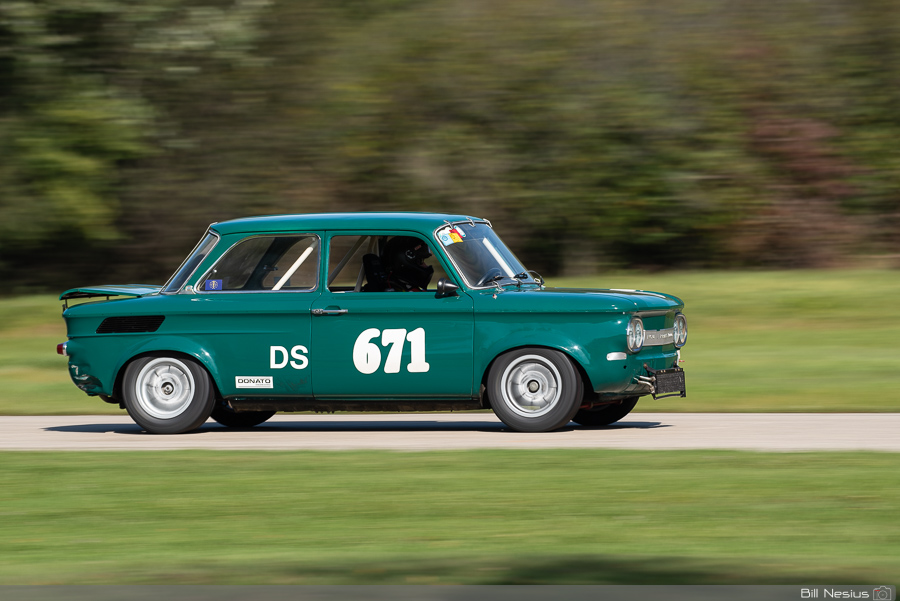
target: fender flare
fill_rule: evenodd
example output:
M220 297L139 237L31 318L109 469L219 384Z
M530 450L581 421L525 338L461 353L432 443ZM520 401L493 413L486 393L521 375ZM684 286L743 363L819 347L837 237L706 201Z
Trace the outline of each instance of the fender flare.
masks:
M126 358L119 361L115 368L115 378L114 391L117 397L120 395L122 379L127 365L139 357L152 353L168 353L184 355L194 359L201 364L210 376L218 397L220 375L214 355L199 344L189 338L180 336L162 336L142 340L128 349L121 355Z
M475 365L475 383L485 384L488 375L493 364L499 357L508 352L524 348L542 348L559 351L566 355L572 360L576 370L583 379L586 390L593 388L586 366L590 364L590 357L583 347L564 335L558 333L544 337L542 333L541 343L536 343L532 340L527 340L519 333L514 333L494 343L479 356L491 358Z

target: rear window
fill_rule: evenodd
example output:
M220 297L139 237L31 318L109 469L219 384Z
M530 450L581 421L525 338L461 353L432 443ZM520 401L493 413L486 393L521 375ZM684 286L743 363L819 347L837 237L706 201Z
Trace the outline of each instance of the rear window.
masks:
M210 231L198 244L165 286L163 287L162 292L168 293L177 292L181 289L187 280L213 248L218 240L218 237Z

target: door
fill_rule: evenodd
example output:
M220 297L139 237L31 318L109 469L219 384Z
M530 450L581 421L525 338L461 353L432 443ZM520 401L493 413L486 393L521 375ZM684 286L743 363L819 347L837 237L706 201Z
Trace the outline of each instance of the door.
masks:
M309 358L312 302L318 294L319 237L313 234L280 234L276 236L251 236L237 241L198 282L195 295L191 296L193 329L209 340L205 345L218 368L220 393L227 397L273 397L312 398Z
M380 246L389 248L392 235L356 233L328 235L328 270L321 276L326 282L321 295L312 303L312 346L309 357L313 372L313 391L316 398L351 399L449 399L470 398L479 392L473 387L473 300L463 293L451 296L440 296L436 290L436 277L422 291L366 291L368 282L362 260L365 255L378 256ZM436 275L444 274L444 267L439 258L432 255L426 262Z

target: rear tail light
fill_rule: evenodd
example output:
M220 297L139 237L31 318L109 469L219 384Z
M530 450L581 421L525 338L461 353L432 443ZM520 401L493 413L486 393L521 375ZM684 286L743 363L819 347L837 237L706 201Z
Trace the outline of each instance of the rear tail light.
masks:
M68 342L64 342L57 345L57 352L59 355L68 356L67 350L67 346Z

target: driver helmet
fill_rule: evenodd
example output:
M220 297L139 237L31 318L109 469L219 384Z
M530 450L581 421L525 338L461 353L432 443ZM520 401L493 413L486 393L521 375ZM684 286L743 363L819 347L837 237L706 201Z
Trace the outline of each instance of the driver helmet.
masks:
M398 290L417 291L422 291L426 290L433 276L434 268L425 264L425 260L433 255L426 243L417 238L408 236L396 236L389 240L385 245L382 255L382 262L387 273L390 286Z

